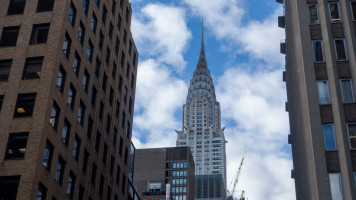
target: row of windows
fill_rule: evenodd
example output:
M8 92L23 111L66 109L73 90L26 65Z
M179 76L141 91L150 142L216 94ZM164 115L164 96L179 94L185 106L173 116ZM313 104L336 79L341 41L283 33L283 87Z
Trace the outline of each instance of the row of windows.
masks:
M30 45L46 43L50 26L50 24L49 23L46 23L42 24L35 24L33 25L30 39L29 43ZM2 33L0 41L0 47L5 47L16 46L18 35L20 31L20 26L12 26L8 27L4 27Z
M8 15L23 14L25 8L26 2L26 0L10 0L10 1L7 13ZM39 12L51 11L53 10L54 0L38 0L37 8L36 11Z
M354 103L355 101L353 89L352 84L352 80L350 79L340 79L340 86L342 97L343 103ZM317 86L319 98L319 103L322 105L329 104L331 103L331 99L330 97L328 80L317 80Z
M334 125L332 124L324 124L323 127L323 131L325 147L325 150L330 151L336 151L337 149L337 145L335 137ZM356 123L347 123L347 130L348 132L350 149L356 149Z
M344 38L336 38L338 39L334 39L334 43L336 59L338 61L347 61L348 59L345 40ZM314 62L318 63L325 62L324 49L323 41L321 40L313 40L312 43L312 47L314 59Z

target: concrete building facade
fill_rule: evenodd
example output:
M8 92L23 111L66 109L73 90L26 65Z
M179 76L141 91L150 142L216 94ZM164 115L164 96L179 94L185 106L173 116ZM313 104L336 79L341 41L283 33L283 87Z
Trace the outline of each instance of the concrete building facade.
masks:
M83 0L1 0L0 5L0 75L0 147L0 199L16 199L20 200L37 199L126 199L128 189L128 168L135 93L138 53L130 31L131 15L131 6L128 0L95 1Z
M142 199L151 199L155 196L159 196L161 197L165 195L169 200L170 196L174 200L194 200L194 194L195 166L189 147L170 147L168 148L138 149L136 151L135 160L134 181L137 186L138 193Z
M356 112L355 95L356 60L355 56L356 38L356 2L348 0L339 1L335 0L276 0L284 5L285 16L279 16L279 26L286 29L286 41L281 44L281 52L286 54L286 68L282 78L286 81L288 102L286 104L286 109L289 113L290 133L288 140L292 147L293 163L292 178L294 178L297 199L344 200L356 199L355 181L356 163L355 139L356 133Z

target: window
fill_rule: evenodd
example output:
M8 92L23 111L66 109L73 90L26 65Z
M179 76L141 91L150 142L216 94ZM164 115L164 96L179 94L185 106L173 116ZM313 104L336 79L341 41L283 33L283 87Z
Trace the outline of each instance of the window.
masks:
M115 15L116 3L116 1L114 0L112 2L112 14Z
M130 85L133 90L134 85L135 77L133 73L132 72L131 80L131 84Z
M62 94L63 91L65 82L66 74L66 73L62 66L61 67L60 65L59 70L57 77L56 85L58 89L59 89Z
M124 101L126 104L127 100L127 94L128 90L126 86L125 85L124 96Z
M119 113L120 103L119 101L116 101L116 107L115 114L117 118L119 117Z
M323 125L323 130L325 146L325 150L331 151L336 150L337 150L337 147L335 139L334 126L333 124L327 124Z
M119 93L121 93L121 91L123 83L123 79L121 75L120 74L118 86Z
M345 42L345 39L334 39L335 46L335 50L337 61L344 61L348 60Z
M91 182L94 186L95 185L96 175L97 170L97 166L94 162L93 165L91 175Z
M107 156L107 152L108 148L107 144L104 143L104 146L102 158L102 162L105 167L106 164Z
M0 47L16 46L16 44L20 28L19 26L15 26L11 27L4 27L3 29L1 38L0 43Z
M39 0L38 3L37 8L37 12L52 11L53 9L54 4L54 0Z
M81 63L81 59L78 53L76 51L75 54L73 61L72 68L76 75L78 76Z
M112 38L113 33L112 35L113 32L113 28L114 28L111 22L110 21L109 32L109 36L111 40Z
M119 15L118 24L117 23L118 29L119 30L120 30L122 22L122 18L121 15Z
M124 43L126 46L127 40L127 32L125 28L124 33L124 38L123 36Z
M26 150L26 146L28 137L28 133L10 133L8 140L6 153L5 158L6 159L23 159L25 155Z
M130 65L131 64L127 63L126 76L128 79L129 77L130 69Z
M130 134L131 126L130 122L127 122L126 132L127 138L130 138Z
M85 14L86 16L88 14L89 6L89 0L83 0L83 4L82 7L83 11Z
M108 184L107 193L107 200L111 200L111 188Z
M125 165L127 165L128 154L128 150L129 149L125 148L125 152L124 161Z
M319 99L319 103L322 104L329 104L331 103L330 98L328 85L328 81L326 80L318 80L317 83Z
M112 87L110 88L109 101L109 102L111 106L113 102L114 92L114 91Z
M10 0L10 2L7 14L10 15L19 14L23 14L25 5L26 4L26 0Z
M74 107L76 94L76 90L72 84L70 84L70 87L68 92L67 103L70 107L72 110Z
M102 122L104 108L104 104L101 100L100 104L99 113L99 118Z
M27 93L25 94L19 94L17 100L16 106L14 114L14 117L21 117L32 116L35 102L36 97L36 93Z
M84 198L84 194L85 190L83 186L81 185L80 184L79 189L78 200L83 200Z
M101 50L102 50L104 38L104 33L103 35L102 31L100 31L99 36L98 45L100 49Z
M351 103L355 102L354 97L352 85L352 83L351 79L342 79L340 80L341 84L341 90L344 104L345 103Z
M72 156L78 161L80 152L80 149L81 141L78 135L75 135L74 141L73 144Z
M106 60L105 60L107 65L109 65L110 59L110 55L111 51L110 51L109 47L107 47L106 54Z
M123 129L125 125L125 113L123 110L122 114L121 125Z
M27 58L26 60L24 69L22 79L36 79L40 78L41 70L43 61L43 57L35 57L31 58Z
M135 68L136 64L136 56L137 58L136 52L134 52L133 59L133 65Z
M75 183L76 177L71 170L68 178L67 190L66 193L72 200L72 198L74 194Z
M95 74L98 78L100 74L100 69L101 63L98 57L96 59L95 72Z
M93 127L93 123L94 123L92 118L89 116L88 119L87 130L86 134L89 139L91 138L91 135Z
M340 13L339 4L338 2L332 2L330 3L329 4L329 8L331 23L338 23L342 21Z
M123 139L120 135L120 140L119 149L119 153L120 157L122 157L123 143Z
M113 138L112 143L114 147L116 147L117 133L118 130L114 127L113 136Z
M8 81L8 78L10 71L12 63L12 60L0 60L0 82Z
M46 43L47 41L50 25L51 24L48 23L44 24L34 24L33 27L31 35L30 44L39 44Z
M350 147L352 149L356 149L356 123L348 123L347 125L349 137Z
M94 47L91 41L89 39L89 41L87 49L87 56L90 62L92 61Z
M50 170L51 164L53 153L54 148L50 141L48 140L47 140L45 149L44 150L43 162L42 163L44 167L48 170Z
M95 14L93 13L95 12L93 12L90 26L92 31L94 32L95 35L97 24L97 18Z
M86 71L85 69L82 81L82 86L83 88L86 93L88 92L89 82L90 76L88 72L87 73L87 69Z
M122 184L121 191L124 195L125 193L125 189L126 185L125 187L126 181L126 177L123 173L122 180Z
M20 180L20 175L16 176L0 176L0 199L8 200L15 200L17 195L17 191Z
M97 90L93 84L92 90L92 94L91 101L92 106L95 107L96 100Z
M342 200L344 199L343 194L343 190L341 174L339 172L337 173L329 173L329 180L330 188L331 192L332 200Z
M62 157L60 155L58 158L57 167L56 165L55 181L61 184L63 179L64 170L65 166L65 163Z
M85 148L84 153L83 162L82 166L82 170L85 174L87 170L88 161L89 157L89 153Z
M101 5L100 4L100 0L93 0L96 2L97 6Z
M124 66L125 56L124 52L122 50L121 59L121 67L123 67Z
M63 143L67 146L69 141L70 132L71 128L71 126L67 119L66 120L65 118L64 123L62 130L62 134L61 139Z
M132 41L130 39L129 44L129 50L128 51L129 55L131 55L132 49Z
M39 186L37 191L37 195L36 200L46 200L47 190L47 189L40 181Z
M354 22L356 19L356 1L350 1L351 5L352 15Z
M102 21L105 26L107 15L107 9L104 5L102 15Z
M119 53L120 45L120 41L118 37L116 36L115 50L116 55L120 54Z
M316 41L312 41L312 45L314 58L314 62L324 62L324 58L323 43L321 40L314 40Z
M320 24L319 17L318 8L317 4L311 4L313 5L308 5L309 17L309 24L312 25L316 24Z
M104 73L102 85L102 89L104 92L105 93L106 92L107 84L107 80L108 78L106 74Z
M4 95L0 95L0 110L1 112L1 108L3 103Z
M106 128L106 132L109 133L110 132L111 124L111 118L109 114L107 115Z
M103 186L104 188L104 177L101 173L100 179L99 188L99 194L101 198L103 194L103 188L104 190Z
M129 23L130 12L127 6L126 11L126 23Z
M119 185L120 175L121 169L119 165L117 165L116 179L116 184Z
M132 98L130 96L129 103L129 109L128 107L129 111L130 115L132 112Z
M74 26L75 22L76 13L77 11L75 7L72 2L71 2L69 10L68 18L69 22L73 25L71 26Z
M77 118L79 123L82 125L83 125L84 118L85 112L85 108L86 108L83 102L81 100L80 103L78 110L78 114Z
M63 53L67 56L65 57L69 57L71 45L72 40L70 38L67 32L65 35L65 36L62 48Z
M117 65L114 61L113 63L112 72L112 77L115 79L117 69Z
M95 144L95 148L98 153L99 151L100 145L101 135L99 131L97 131Z
M83 44L85 35L85 29L83 24L82 23L81 21L78 28L78 33L77 37L80 43Z

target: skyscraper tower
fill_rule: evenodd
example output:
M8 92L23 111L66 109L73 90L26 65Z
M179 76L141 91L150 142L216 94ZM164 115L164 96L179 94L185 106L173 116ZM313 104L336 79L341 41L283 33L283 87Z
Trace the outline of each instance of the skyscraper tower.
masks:
M216 175L221 174L226 187L226 162L225 145L224 128L221 128L220 103L217 102L212 78L208 69L205 55L203 31L202 29L202 36L201 47L198 64L191 80L185 105L183 107L183 118L182 131L177 131L177 137L176 146L189 146L191 149L195 163L196 169L195 168L196 175Z

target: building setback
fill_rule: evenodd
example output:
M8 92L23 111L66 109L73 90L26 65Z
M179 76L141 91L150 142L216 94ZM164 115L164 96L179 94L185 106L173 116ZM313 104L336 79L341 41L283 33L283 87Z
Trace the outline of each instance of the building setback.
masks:
M189 147L170 147L168 148L138 149L137 149L135 154L134 183L137 184L137 191L142 199L152 199L155 195L158 199L158 196L162 197L167 195L167 193L175 200L194 200L194 194L195 166Z
M356 61L355 57L356 37L355 33L356 23L356 1L344 0L340 1L310 0L276 0L280 3L284 3L285 16L279 16L279 26L286 29L286 42L281 43L281 52L286 54L286 70L282 77L286 82L288 102L286 104L286 109L289 113L290 127L290 134L288 140L292 147L293 163L292 178L294 178L297 199L344 200L356 199L355 181L356 177L356 145L355 141L356 133L356 114L355 93Z
M16 199L20 200L37 199L56 199L60 200L71 199L126 199L128 191L128 169L135 93L138 53L130 31L132 9L128 0L93 1L87 0L1 0L0 6L0 77L0 199Z

